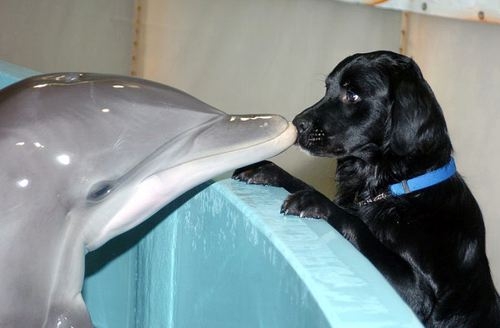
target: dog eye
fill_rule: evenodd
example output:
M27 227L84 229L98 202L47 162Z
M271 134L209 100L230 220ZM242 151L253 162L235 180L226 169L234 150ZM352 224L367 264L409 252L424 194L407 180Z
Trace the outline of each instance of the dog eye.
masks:
M359 95L350 90L346 90L345 94L343 95L342 100L345 103L356 103L360 101L361 99Z

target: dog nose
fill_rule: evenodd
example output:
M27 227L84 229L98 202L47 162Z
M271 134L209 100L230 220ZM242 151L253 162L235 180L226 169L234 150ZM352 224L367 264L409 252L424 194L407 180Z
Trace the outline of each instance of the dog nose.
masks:
M311 126L311 122L307 120L300 118L295 118L292 123L294 124L297 129L299 134L302 133L306 132Z

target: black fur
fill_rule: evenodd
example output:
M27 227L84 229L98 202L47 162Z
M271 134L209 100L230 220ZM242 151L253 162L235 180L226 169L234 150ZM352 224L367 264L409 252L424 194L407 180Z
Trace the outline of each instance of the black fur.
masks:
M293 121L299 132L297 143L301 148L316 156L336 156L338 161L336 176L339 191L336 201L332 202L311 187L269 162L263 162L236 171L234 177L251 183L270 184L284 187L292 193L281 208L284 213L325 219L342 234L374 264L410 306L426 327L500 327L500 300L493 284L485 251L485 231L481 212L472 194L458 173L448 180L428 188L402 196L395 196L359 206L359 202L387 191L388 185L423 174L446 164L450 159L452 148L441 108L415 62L410 58L390 52L381 51L350 56L341 62L326 79L326 94L320 101L297 116Z

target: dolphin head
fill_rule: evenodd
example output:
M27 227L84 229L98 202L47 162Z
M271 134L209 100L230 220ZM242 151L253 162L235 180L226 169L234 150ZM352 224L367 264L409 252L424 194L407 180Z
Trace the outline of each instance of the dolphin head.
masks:
M276 155L294 143L296 136L295 127L283 118L275 115L228 115L174 88L137 78L83 73L58 73L29 78L0 91L0 149L3 158L0 176L3 203L0 208L0 263L9 263L0 267L0 326L54 326L64 318L82 327L91 326L80 293L84 274L83 259L85 252L94 250L115 236L134 227L181 194L202 182L229 170Z

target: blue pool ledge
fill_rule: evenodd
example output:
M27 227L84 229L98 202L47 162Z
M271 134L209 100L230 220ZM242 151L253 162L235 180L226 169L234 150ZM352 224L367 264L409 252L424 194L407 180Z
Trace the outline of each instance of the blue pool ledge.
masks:
M279 214L279 209L288 192L279 188L254 186L231 180L221 181L203 185L181 197L144 225L112 242L88 257L93 264L102 262L106 265L87 277L84 293L96 327L332 327L364 328L389 327L422 327L414 315L381 275L353 246L323 220L303 219ZM110 254L121 249L128 244L130 249L109 262ZM116 314L128 313L130 317L125 319Z

